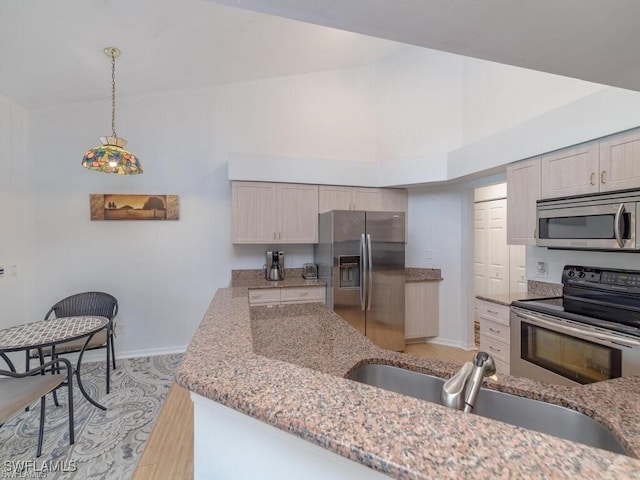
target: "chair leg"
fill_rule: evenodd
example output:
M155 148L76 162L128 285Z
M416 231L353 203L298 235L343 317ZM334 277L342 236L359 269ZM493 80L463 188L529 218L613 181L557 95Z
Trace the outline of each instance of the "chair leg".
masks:
M45 404L45 398L44 394L41 398L40 418L39 431L38 437L37 452L36 457L41 457L43 439L45 412L46 405Z
M111 330L109 328L107 331L106 358L106 393L109 394L110 392L110 382L111 354L111 350L110 346L112 341L110 334Z
M73 445L75 441L74 416L73 399L73 395L72 382L73 374L72 372L68 379L68 407L69 413L68 411L69 417L69 437L70 445Z
M116 365L115 352L114 346L113 335L111 337L111 350L112 366L114 370L116 369Z

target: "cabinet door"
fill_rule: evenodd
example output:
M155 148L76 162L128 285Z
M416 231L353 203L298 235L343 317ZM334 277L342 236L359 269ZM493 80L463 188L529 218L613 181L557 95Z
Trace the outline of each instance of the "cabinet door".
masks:
M328 186L321 185L319 188L319 213L322 213L333 210L352 210L352 187Z
M367 188L353 187L353 209L363 211L380 211L382 208L382 198L381 189L375 188Z
M541 166L540 157L507 166L507 243L514 245L535 245L536 213L536 201L541 197Z
M438 282L418 282L405 284L405 339L411 339L433 337L439 335L439 286Z
M277 198L275 184L255 182L232 182L232 244L249 244L272 243L277 235L276 214Z
M509 290L511 293L518 292L516 293L527 292L526 271L526 254L525 247L521 245L510 245L509 248L510 259L509 264L509 272L510 286Z
M318 239L318 185L292 184L281 184L277 186L278 196L278 224L277 243L317 243Z
M408 213L408 197L407 190L401 189L389 189L385 188L380 190L381 196L381 211L400 212Z
M600 183L600 191L608 191L635 188L640 187L640 131L633 132L615 136L608 140L600 142L600 174L598 180Z
M599 155L599 146L597 142L592 142L575 147L544 155L541 158L541 198L553 198L598 192Z

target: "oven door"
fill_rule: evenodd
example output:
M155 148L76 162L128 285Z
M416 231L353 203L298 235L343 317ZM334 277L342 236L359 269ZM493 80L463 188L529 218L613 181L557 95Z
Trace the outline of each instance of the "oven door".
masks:
M539 204L537 212L537 245L553 248L618 250L634 250L638 249L636 230L636 202L609 203L599 204L595 201L591 201L572 206L567 205L554 207Z
M640 374L640 341L626 336L556 317L512 307L511 312L511 374L517 376L558 384L574 386L626 376Z

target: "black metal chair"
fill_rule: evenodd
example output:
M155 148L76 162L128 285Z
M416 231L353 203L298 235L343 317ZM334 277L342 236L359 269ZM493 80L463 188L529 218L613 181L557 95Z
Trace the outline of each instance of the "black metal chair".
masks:
M73 372L71 364L67 359L57 358L24 373L17 373L11 370L0 370L0 374L8 378L0 378L0 426L40 398L40 418L37 449L37 457L41 456L43 439L45 414L45 398L47 393L54 392L66 381L68 389L69 440L71 446L75 440L73 410L73 397L72 384ZM48 375L44 374L49 367L58 372Z
M106 330L95 333L85 350L106 348L106 393L110 392L110 367L116 368L114 340L115 320L118 310L118 303L115 297L107 293L101 292L83 292L66 297L52 306L45 316L43 320L52 320L56 318L76 316L101 316L109 319L109 324ZM87 339L82 339L58 344L53 351L54 358L61 354L81 351ZM29 359L40 357L38 350L27 351L27 370L29 367ZM51 348L42 348L42 353L47 356L52 354Z

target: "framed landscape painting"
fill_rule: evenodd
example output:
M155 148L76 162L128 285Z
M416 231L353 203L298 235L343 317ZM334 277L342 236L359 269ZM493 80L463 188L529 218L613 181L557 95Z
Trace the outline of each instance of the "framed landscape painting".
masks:
M90 202L91 220L179 220L179 200L177 195L122 194L90 194Z

